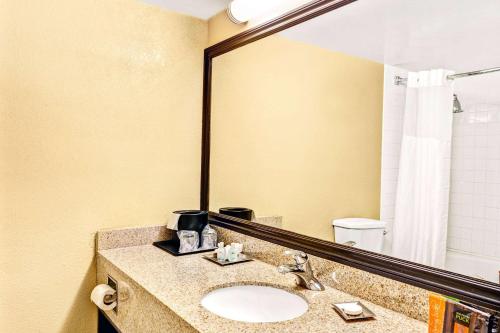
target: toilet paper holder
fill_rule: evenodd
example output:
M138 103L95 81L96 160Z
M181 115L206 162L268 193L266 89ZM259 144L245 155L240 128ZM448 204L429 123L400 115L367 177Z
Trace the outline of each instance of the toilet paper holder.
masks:
M116 305L113 309L113 310L116 314L118 310L118 285L117 281L112 278L112 277L108 275L107 278L107 283L111 288L115 290L115 292L111 295L106 295L103 300L104 303L108 305L111 304L116 301Z
M112 295L108 295L104 296L104 300L103 300L106 305L109 305L116 301L117 301L117 292L115 291L116 292ZM115 308L116 310L116 307Z
M104 311L111 311L111 310L117 314L119 305L124 301L128 300L132 296L132 291L126 282L122 281L118 284L117 280L116 280L109 275L107 275L107 282L102 284L97 285L92 291L90 297L91 301L97 305L97 307Z

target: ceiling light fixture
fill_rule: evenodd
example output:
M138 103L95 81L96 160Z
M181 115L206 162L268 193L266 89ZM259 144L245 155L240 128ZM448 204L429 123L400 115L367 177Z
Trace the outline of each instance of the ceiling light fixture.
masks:
M264 18L269 19L278 15L286 12L294 8L296 8L310 1L311 0L233 0L228 4L227 11L227 15L231 21L237 24L244 24L251 20L260 19Z
M270 6L275 5L276 0L234 0L229 3L227 8L227 12L229 19L233 22L237 24L242 24L246 23L250 20L255 18L263 13L268 10Z

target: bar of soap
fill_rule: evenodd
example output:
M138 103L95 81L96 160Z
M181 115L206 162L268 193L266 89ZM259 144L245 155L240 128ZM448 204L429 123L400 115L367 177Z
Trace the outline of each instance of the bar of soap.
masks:
M342 305L342 308L345 313L353 316L362 314L363 310L361 306L355 303L347 303Z

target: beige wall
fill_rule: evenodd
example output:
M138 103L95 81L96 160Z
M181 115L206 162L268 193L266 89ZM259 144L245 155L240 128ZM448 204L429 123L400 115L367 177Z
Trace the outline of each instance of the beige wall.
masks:
M208 44L211 45L215 44L236 34L242 32L251 27L249 24L242 25L238 25L233 23L229 20L227 16L226 11L222 11L208 20Z
M214 59L212 110L211 209L215 210L222 206L247 206L255 209L257 215L282 215L284 228L312 236L329 240L333 239L331 223L332 218L357 216L379 218L381 132L383 81L383 65L343 54L296 42L274 35Z
M96 310L89 300L89 293L95 282L95 264L93 260L94 232L102 228L163 223L172 209L198 207L202 76L202 54L208 35L206 22L154 8L135 0L63 1L0 0L0 7L0 242L0 332L96 332Z

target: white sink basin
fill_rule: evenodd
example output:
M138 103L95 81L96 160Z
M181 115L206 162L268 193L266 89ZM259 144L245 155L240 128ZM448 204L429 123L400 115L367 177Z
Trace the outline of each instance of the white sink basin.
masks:
M211 312L221 317L237 321L254 323L275 322L283 321L297 318L306 312L308 308L308 304L303 298L299 296L281 289L266 286L246 285L217 289L207 294L201 301L202 306Z

